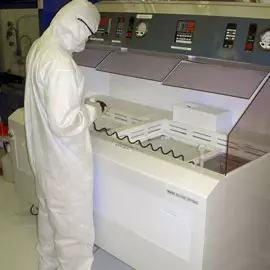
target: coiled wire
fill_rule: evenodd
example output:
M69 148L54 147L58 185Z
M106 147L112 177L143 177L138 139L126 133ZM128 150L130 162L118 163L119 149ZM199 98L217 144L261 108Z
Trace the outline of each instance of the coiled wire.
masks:
M118 140L122 141L127 140L131 145L135 145L136 144L143 148L143 149L150 148L151 148L152 151L156 152L160 151L164 156L170 155L171 154L174 159L179 159L179 158L183 161L185 161L184 155L180 154L181 155L176 155L173 150L170 150L166 152L162 147L162 146L157 147L159 148L154 148L153 144L151 143L149 143L144 145L140 140L133 141L133 143L127 135L120 137L118 133L116 131L111 133L110 134L109 129L104 127L99 129L96 124L97 123L93 123L93 127L95 131L102 133L103 131L109 137L113 137L115 136ZM194 165L196 164L192 161L189 162L189 163Z

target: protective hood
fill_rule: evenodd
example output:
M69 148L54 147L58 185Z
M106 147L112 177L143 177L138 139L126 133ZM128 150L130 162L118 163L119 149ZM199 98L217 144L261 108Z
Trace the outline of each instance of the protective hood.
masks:
M58 42L61 47L70 52L79 52L84 50L87 41L89 37L97 31L99 25L100 19L100 15L96 7L92 4L86 0L73 0L60 10L55 16L46 32L44 34L46 39L52 39L57 42Z

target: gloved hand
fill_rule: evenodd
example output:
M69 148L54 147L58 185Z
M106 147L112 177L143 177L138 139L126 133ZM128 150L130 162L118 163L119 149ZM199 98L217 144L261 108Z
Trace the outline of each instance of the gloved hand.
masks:
M85 101L86 104L96 107L96 105L99 105L99 107L101 111L101 113L106 113L108 109L108 107L106 103L102 101L98 100L97 100L94 98L87 98Z

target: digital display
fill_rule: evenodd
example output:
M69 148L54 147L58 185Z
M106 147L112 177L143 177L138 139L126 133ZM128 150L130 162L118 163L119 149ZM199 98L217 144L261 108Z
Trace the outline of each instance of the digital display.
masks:
M194 31L195 31L195 22L193 21L178 21L177 24L175 38L175 43L192 44Z
M229 49L233 48L234 43L236 36L237 28L237 24L233 23L228 23L230 24L227 24L225 36L224 40L223 47Z

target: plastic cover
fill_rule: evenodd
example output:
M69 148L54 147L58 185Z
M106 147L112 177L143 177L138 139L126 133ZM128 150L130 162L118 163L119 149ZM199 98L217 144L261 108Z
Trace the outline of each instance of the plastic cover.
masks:
M249 99L263 80L267 74L267 72L241 68L237 68L226 66L194 62L183 61L165 81L163 84L169 86L185 88L195 90L231 96L247 99Z
M142 52L114 52L106 58L97 68L97 70L122 75L151 80L162 82L173 69L180 61L182 59L175 56L169 56L161 54L157 54Z
M269 78L264 86L256 96L232 130L229 135L228 140L228 148L226 166L226 173L231 171L270 152L270 108L269 104L270 98L270 81Z
M110 54L111 50L103 48L87 48L82 52L78 53L74 53L73 57L75 61L78 65L94 68L95 68Z

